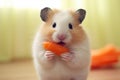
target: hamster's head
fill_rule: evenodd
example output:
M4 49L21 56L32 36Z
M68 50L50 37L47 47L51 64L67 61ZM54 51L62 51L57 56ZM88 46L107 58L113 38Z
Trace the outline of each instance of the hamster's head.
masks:
M86 14L86 11L83 9L79 9L76 11L66 11L52 10L51 8L47 7L46 7L42 9L40 13L41 20L44 22L40 29L40 32L45 41L50 41L63 45L72 44L70 43L75 44L76 42L76 44L80 42L85 36L85 35L84 31L80 25L84 19Z

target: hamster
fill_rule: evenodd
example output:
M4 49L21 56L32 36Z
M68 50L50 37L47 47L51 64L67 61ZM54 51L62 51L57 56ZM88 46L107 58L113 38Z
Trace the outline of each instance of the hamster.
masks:
M33 42L33 48L32 46L33 52L33 58L35 66L35 68L39 77L39 80L87 80L88 73L90 69L90 56L91 58L89 43L89 39L86 33L81 25L80 25L83 21L85 17L86 13L87 12L83 9L79 9L76 11L69 11L71 10L61 11L56 9L52 9L48 7L44 7L40 12L40 17L43 22L42 23L37 33ZM69 50L69 52L64 53L59 56L55 55L55 53L50 51L46 51L43 47L43 42L45 42L46 41L54 42L56 43L63 46L68 48Z

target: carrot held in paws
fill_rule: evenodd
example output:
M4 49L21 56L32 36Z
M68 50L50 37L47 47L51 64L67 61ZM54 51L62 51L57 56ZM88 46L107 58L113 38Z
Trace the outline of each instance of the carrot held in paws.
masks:
M59 56L63 53L68 52L68 49L58 44L51 42L44 42L43 45L44 49L54 52L55 54Z

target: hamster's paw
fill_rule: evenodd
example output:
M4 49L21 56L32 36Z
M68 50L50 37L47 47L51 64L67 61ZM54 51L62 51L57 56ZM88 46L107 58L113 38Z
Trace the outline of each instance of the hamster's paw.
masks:
M67 62L68 62L72 61L73 57L73 54L71 53L63 53L65 54L61 54L61 59Z
M55 54L54 53L50 51L46 51L44 55L44 57L48 60L53 60L55 56Z

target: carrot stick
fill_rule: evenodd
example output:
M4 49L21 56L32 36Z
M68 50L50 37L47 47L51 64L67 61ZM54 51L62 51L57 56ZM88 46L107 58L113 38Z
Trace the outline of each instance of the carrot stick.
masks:
M102 67L112 65L114 63L118 62L119 57L120 55L120 51L117 50L115 46L111 45L109 45L101 49L95 50L92 51L92 62L91 67L94 68ZM56 55L60 56L61 54L70 51L68 49L58 44L51 42L44 42L43 45L44 49L54 52Z
M108 46L102 49L94 51L92 51L92 68L105 66L118 62L119 56L117 49L113 46L112 45L108 45Z
M44 42L43 45L44 49L54 52L55 54L59 56L63 53L68 52L68 49L58 44L51 42Z

